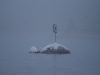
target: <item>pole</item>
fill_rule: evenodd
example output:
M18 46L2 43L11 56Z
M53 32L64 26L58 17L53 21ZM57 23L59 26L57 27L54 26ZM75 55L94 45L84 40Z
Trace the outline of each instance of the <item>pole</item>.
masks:
M55 34L55 43L56 41L56 32Z

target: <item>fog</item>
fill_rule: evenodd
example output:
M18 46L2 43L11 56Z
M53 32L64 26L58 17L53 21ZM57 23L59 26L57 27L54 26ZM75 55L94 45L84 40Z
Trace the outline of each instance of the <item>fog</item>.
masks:
M63 38L63 37L68 38L100 38L100 2L99 0L0 0L0 35L19 35L17 36L24 35L48 35L53 35L52 25L55 24L57 24L58 28L58 32L57 37L60 38L60 37Z
M31 74L38 75L89 75L100 75L100 45L100 0L0 0L0 75L33 75ZM53 29L53 24L56 24L58 32L57 33L57 43L62 45L68 48L68 50L72 53L68 54L35 54L29 53L29 51L33 46L37 48L41 52L46 46L54 43L55 41Z

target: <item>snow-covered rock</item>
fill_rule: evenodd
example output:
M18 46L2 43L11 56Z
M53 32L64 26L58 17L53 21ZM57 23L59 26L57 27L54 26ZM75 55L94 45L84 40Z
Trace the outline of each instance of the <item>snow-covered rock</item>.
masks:
M69 54L70 52L67 47L66 47L62 45L57 43L52 43L54 44L50 44L45 47L42 49L42 53L60 53L60 54L64 53Z
M31 50L30 48L29 53L40 53L39 49L38 51L37 48L33 46L32 48L31 46Z

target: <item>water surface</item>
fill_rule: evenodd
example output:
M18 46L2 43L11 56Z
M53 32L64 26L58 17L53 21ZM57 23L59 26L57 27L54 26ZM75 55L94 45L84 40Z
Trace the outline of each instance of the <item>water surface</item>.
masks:
M43 47L42 48L49 44L54 43L54 38L50 36L40 36L36 37L32 36L0 36L0 75L100 75L100 43L100 39L71 39L61 38L57 38L57 43L65 45L71 52L71 54L31 54L28 52L29 50L32 46L36 46L40 51L42 49L39 47Z

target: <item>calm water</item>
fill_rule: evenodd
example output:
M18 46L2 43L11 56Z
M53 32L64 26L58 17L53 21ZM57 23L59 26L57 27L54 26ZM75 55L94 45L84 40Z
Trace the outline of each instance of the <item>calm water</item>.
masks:
M71 52L71 54L36 54L31 54L28 52L29 50L32 46L36 46L40 51L42 49L39 47L44 47L49 44L54 43L54 38L49 36L50 37L40 36L36 37L32 36L0 36L0 75L100 75L100 39L74 39L58 38L56 42L65 45Z

